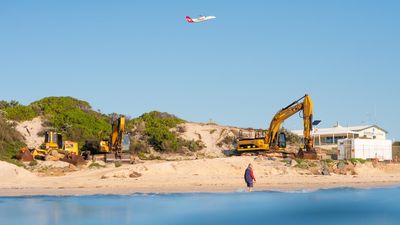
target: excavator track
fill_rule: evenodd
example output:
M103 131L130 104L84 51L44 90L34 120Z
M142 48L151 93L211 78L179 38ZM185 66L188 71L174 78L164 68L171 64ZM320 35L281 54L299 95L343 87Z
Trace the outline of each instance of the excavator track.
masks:
M105 153L102 158L104 162L108 163L111 162L117 162L133 164L134 162L134 158L132 154L128 153L121 153L117 154L113 153Z
M295 159L297 154L293 153L279 151L249 151L245 152L238 152L237 156L238 155L243 156L257 156L272 157L277 158L288 159L286 158Z

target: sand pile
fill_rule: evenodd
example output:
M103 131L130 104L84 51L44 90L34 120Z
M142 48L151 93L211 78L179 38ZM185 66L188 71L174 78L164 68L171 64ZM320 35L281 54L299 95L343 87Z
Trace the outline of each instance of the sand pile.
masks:
M16 130L22 134L23 135L25 144L30 148L36 148L41 145L43 141L43 137L39 136L38 137L38 133L42 131L45 128L42 126L43 122L43 120L39 117L37 117L30 121L26 121L19 123L17 123Z
M16 178L21 179L31 178L35 177L35 175L28 171L22 168L12 164L2 161L0 161L0 179L3 180L12 179Z
M220 157L224 156L224 151L230 150L234 149L234 139L239 135L239 129L234 127L222 126L214 124L189 123L185 123L180 125L176 131L180 137L187 140L201 141L205 144L205 148L199 152L211 157Z

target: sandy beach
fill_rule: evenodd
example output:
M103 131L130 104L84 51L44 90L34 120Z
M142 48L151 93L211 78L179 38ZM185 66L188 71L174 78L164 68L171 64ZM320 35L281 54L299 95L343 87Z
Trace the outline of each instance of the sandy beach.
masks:
M325 188L350 187L362 188L392 186L400 185L400 164L383 164L375 167L369 162L353 167L356 174L343 175L333 174L326 176L313 174L308 170L288 165L278 160L269 160L264 158L247 156L245 157L236 157L179 161L148 161L132 165L125 164L119 168L110 163L103 168L84 168L70 172L69 165L56 167L46 166L47 172L42 168L40 172L32 172L5 162L0 162L1 173L0 196L63 195L131 194L136 193L172 193L195 192L238 192L245 191L245 185L243 181L243 174L248 163L252 163L257 180L254 191L264 191L268 190L281 191L311 190Z

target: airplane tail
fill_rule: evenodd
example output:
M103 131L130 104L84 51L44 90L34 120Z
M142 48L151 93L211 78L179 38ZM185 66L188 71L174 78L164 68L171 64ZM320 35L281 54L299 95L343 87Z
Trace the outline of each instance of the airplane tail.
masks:
M190 16L186 16L186 21L189 23L193 23L194 22L192 18Z

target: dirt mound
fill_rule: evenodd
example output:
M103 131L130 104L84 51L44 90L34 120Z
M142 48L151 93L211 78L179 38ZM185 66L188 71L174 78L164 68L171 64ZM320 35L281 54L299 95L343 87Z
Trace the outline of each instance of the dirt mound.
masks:
M3 180L17 178L31 178L35 177L35 175L28 171L22 168L12 164L2 161L0 161L0 179Z
M30 121L26 121L18 123L17 122L16 130L22 134L23 135L25 144L30 148L35 148L39 146L43 141L43 137L39 136L38 137L38 133L42 131L44 129L43 124L43 120L39 117L37 117Z

